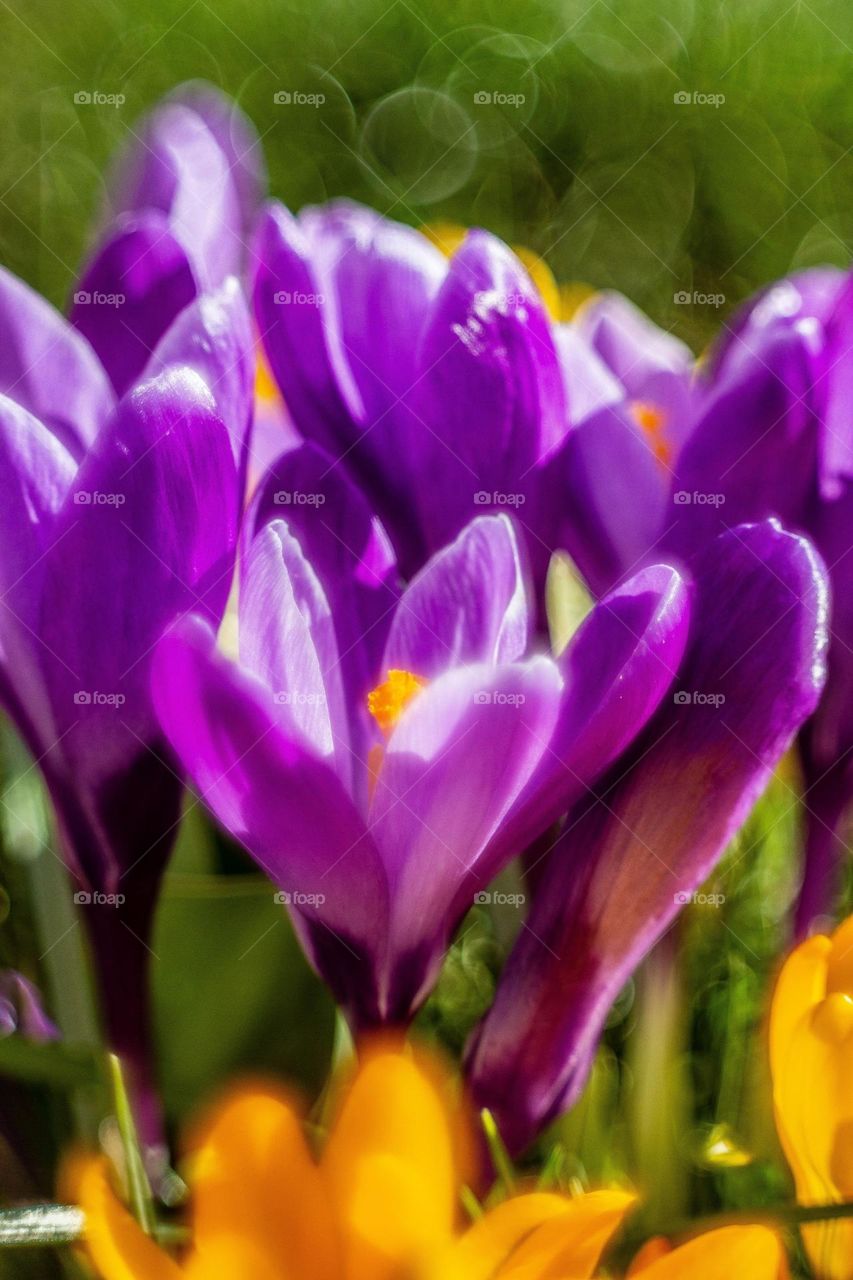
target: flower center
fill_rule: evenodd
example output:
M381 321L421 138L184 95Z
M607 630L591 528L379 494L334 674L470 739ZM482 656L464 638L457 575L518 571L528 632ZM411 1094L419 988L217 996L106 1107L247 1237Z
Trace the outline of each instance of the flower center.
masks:
M399 669L391 669L387 672L386 679L372 690L367 697L367 708L386 737L391 733L405 708L427 683L426 680L408 671Z
M665 435L667 416L665 411L653 403L634 400L630 405L631 415L646 437L655 457L665 466L669 466L671 458L671 450Z

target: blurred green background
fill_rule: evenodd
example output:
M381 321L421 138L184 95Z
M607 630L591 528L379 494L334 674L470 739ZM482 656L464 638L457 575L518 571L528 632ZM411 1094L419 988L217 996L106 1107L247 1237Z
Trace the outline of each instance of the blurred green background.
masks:
M666 0L357 0L147 0L1 0L0 11L4 73L0 94L0 250L3 262L59 302L65 299L101 197L104 167L143 110L182 79L205 77L237 97L263 136L273 192L294 207L333 196L351 195L410 223L445 218L482 225L544 254L558 278L620 288L697 345L705 342L723 311L701 297L721 293L727 310L757 286L793 268L824 261L845 264L853 237L853 99L848 90L853 53L853 9L847 0ZM80 91L125 95L121 107L74 104ZM297 101L298 94L324 98L322 105Z

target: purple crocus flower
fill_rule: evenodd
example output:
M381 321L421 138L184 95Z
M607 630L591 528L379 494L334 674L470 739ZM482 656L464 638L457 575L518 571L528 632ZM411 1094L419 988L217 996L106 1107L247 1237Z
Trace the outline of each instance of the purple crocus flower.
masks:
M850 554L853 510L853 427L850 416L849 364L853 347L853 278L839 270L815 269L781 281L763 292L739 313L714 352L701 382L694 422L676 463L666 529L657 544L668 554L687 555L721 530L743 520L777 516L789 527L809 535L826 560L831 580L831 639L827 687L817 711L801 735L799 744L804 773L807 828L806 868L795 927L801 935L831 905L843 843L840 839L853 790L853 561Z
M141 1090L146 1089L145 991L149 936L160 877L176 833L183 785L155 718L149 691L150 656L165 628L190 609L218 625L228 597L242 502L245 444L251 416L254 364L249 316L235 280L195 302L168 331L139 381L116 404L92 349L55 311L11 277L3 277L0 323L8 339L0 358L0 470L4 495L0 523L0 699L42 770L58 816L63 854L74 877L100 976L107 1033ZM59 373L44 377L52 358Z
M238 662L217 651L213 629L199 617L185 620L162 640L154 664L154 700L171 745L215 816L252 854L280 888L313 961L357 1026L406 1022L429 991L450 938L479 889L555 820L626 747L659 704L677 668L687 632L689 601L679 574L666 566L647 569L597 606L559 660L529 653L530 609L515 527L505 515L476 518L399 593L387 539L356 489L308 445L282 457L256 497L242 566Z
M157 343L180 312L200 294L219 288L229 276L240 274L245 256L245 243L266 183L257 132L233 102L211 86L201 82L180 87L142 120L134 143L118 162L109 184L105 224L90 258L74 288L71 320L97 353L117 394L123 394L142 373Z
M409 576L477 514L501 507L512 512L527 534L527 549L541 582L552 546L548 541L550 501L541 484L543 466L563 440L568 424L563 375L546 310L525 268L505 245L484 231L473 231L449 262L422 234L348 202L336 202L293 215L274 203L262 215L255 242L254 306L269 363L296 427L360 485L387 528L404 572Z
M750 810L783 752L817 703L824 677L827 595L825 575L809 543L771 521L734 528L710 544L693 563L694 602L689 636L675 687L640 736L607 776L570 810L562 834L531 877L534 902L500 981L495 1001L470 1048L468 1065L476 1099L495 1112L504 1137L515 1151L524 1147L540 1127L573 1102L585 1081L607 1012L625 981L709 873Z

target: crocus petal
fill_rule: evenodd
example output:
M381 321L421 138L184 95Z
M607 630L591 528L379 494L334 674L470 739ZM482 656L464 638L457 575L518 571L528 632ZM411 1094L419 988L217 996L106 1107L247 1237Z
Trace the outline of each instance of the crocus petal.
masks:
M551 735L559 699L560 679L555 665L543 657L524 664L508 664L499 668L475 665L449 671L426 687L406 708L390 738L375 785L369 824L388 871L393 912L391 933L394 968L389 977L389 1013L404 1018L419 1001L434 974L452 932L476 891L484 887L478 860L532 774ZM499 868L489 865L490 877Z
M250 227L266 186L266 171L260 137L251 121L232 99L208 82L198 80L183 84L170 95L168 101L180 103L191 109L204 123L225 156L231 181L236 191L243 227Z
M555 547L568 551L592 591L599 596L612 588L627 574L634 572L647 558L650 550L674 520L669 493L670 474L649 448L640 431L622 406L607 406L588 416L568 433L563 449L548 463L543 482L551 497L555 525L552 535Z
M680 573L665 564L641 571L593 608L558 661L564 682L552 736L538 768L491 844L486 865L499 862L524 848L556 822L617 759L643 729L676 677L687 641L690 618L690 592Z
M459 534L455 542L432 557L403 593L391 625L382 668L407 670L427 679L444 670L467 663L509 663L521 657L527 649L529 634L528 590L514 527L506 516L476 518Z
M152 112L139 128L135 142L118 163L110 184L113 207L117 214L158 211L166 216L169 228L190 257L194 274L202 291L217 287L228 275L238 273L243 255L244 229L237 188L232 177L233 158L226 154L200 114L180 101L167 101Z
M205 382L231 438L233 453L241 475L245 466L253 408L255 380L255 346L247 304L238 281L231 276L215 291L203 294L181 312L160 340L144 372L145 380L156 376L169 367L180 365L195 371Z
M283 519L299 543L331 603L342 672L354 726L354 748L359 756L365 754L368 728L365 717L366 695L381 678L380 661L393 609L398 599L396 562L383 526L340 466L315 447L306 443L281 456L260 483L245 523L249 539L269 520Z
M418 467L418 493L423 495L421 513L433 550L451 538L476 511L476 505L525 498L535 467L559 446L566 432L567 416L563 378L546 311L526 271L506 246L485 232L472 232L450 262L447 276L429 314L422 340L420 363L425 372L418 386L417 416L430 429L417 435L423 455Z
M83 271L73 296L70 321L95 349L118 396L123 394L141 374L162 334L197 293L197 283L186 251L171 230L165 213L150 211L138 215L126 216L98 248L96 254Z
M553 327L553 336L563 375L567 400L571 407L572 424L577 425L602 408L619 404L625 400L625 389L583 337L575 324L558 324Z
M580 802L536 887L534 906L502 978L495 1003L472 1047L470 1061L477 1097L496 1112L505 1137L516 1149L524 1145L537 1128L576 1097L587 1072L607 1010L628 976L678 912L680 902L701 884L746 816L794 734L813 709L822 687L826 638L826 583L810 544L769 523L739 527L717 540L695 565L697 597L688 649L679 677L679 687L603 785L600 801Z
M371 977L387 926L387 885L375 846L347 793L332 768L309 749L294 726L289 734L282 725L286 707L273 707L272 691L215 652L214 634L199 619L189 618L160 642L154 659L153 686L155 703L165 733L191 780L222 825L239 841L277 883L310 932L307 942L316 964L344 1004L371 1000Z
M153 770L168 809L177 808L178 785L157 755L161 739L149 693L150 654L166 627L191 608L219 623L230 588L240 497L227 430L215 413L205 384L191 371L173 369L134 391L120 406L79 472L56 523L56 539L46 567L38 631L40 654L60 742L47 753L46 766L74 779L75 790L104 841L81 836L79 853L97 886L158 843L162 814L133 778L134 770Z
M39 992L32 982L15 970L0 970L0 1035L17 1033L28 1039L40 1042L55 1040L60 1037L60 1032L54 1023L48 1018L43 1009Z
M205 1274L202 1262L218 1258L225 1237L248 1243L277 1265L273 1274L324 1280L336 1273L339 1265L337 1242L328 1192L304 1137L300 1110L286 1097L254 1089L233 1095L220 1104L202 1135L192 1161L192 1228L195 1258L188 1264Z
M583 1280L592 1275L604 1245L635 1202L635 1196L619 1191L599 1191L568 1199L563 1196L541 1193L533 1193L510 1199L489 1212L452 1245L436 1272L444 1280L538 1280L559 1274Z
M114 396L99 360L88 342L42 297L6 270L0 267L0 392L14 400L40 420L59 437L65 447L78 456L94 439L113 408Z
M343 1273L346 1280L389 1280L423 1263L448 1242L456 1218L457 1170L453 1123L444 1097L429 1075L418 1069L414 1059L399 1053L370 1053L345 1098L323 1154L322 1169L344 1236L345 1259Z
M143 1276L148 1280L181 1280L181 1268L147 1236L120 1202L111 1188L106 1161L101 1158L84 1161L77 1175L76 1198L84 1212L86 1225L86 1249L100 1275L106 1280L139 1280Z
M679 1280L688 1275L693 1280L731 1280L731 1276L748 1277L752 1280L786 1280L788 1273L784 1247L777 1232L764 1225L723 1227L703 1234L631 1273L632 1280Z

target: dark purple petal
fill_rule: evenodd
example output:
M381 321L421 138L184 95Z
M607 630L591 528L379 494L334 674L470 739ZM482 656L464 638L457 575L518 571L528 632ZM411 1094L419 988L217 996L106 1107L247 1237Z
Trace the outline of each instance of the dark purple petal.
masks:
M480 505L498 504L521 493L524 502L533 472L562 442L568 423L562 372L542 299L522 265L506 246L485 232L471 232L450 262L448 273L429 315L420 347L417 416L428 429L417 434L422 458L417 467L417 492L421 497L421 518L429 532L433 550L454 536Z
M100 363L88 342L42 297L10 273L0 267L0 393L9 397L42 421L77 457L92 442L113 408L114 396Z
M57 519L55 539L46 567L36 650L49 694L57 737L44 760L45 771L66 781L59 808L75 808L68 821L81 830L68 832L78 864L95 887L114 889L121 873L156 846L152 866L166 855L163 841L176 815L181 784L159 757L160 736L149 694L150 653L167 626L188 610L198 610L218 624L230 589L241 498L228 434L201 379L189 370L171 369L125 397L81 469Z
M197 284L188 254L170 228L166 214L148 211L120 219L116 229L99 245L95 255L83 271L73 296L70 320L77 330L85 336L97 353L118 395L122 395L141 374L163 332L197 294Z
M544 657L525 664L470 665L447 672L421 691L404 711L389 740L376 781L370 813L370 829L388 872L392 915L386 1017L406 1020L430 986L454 928L483 882L477 862L532 774L550 737L559 700L560 680L555 665Z
M599 798L579 803L537 883L534 906L502 978L496 1001L470 1051L470 1067L478 1102L494 1109L505 1138L519 1150L540 1126L575 1099L584 1081L608 1010L623 983L678 912L680 903L702 883L747 815L793 735L814 708L823 683L826 636L826 587L824 574L809 544L769 522L735 529L715 542L696 564L697 597L689 646L673 699L664 703L642 736L599 788Z
M432 557L403 593L393 619L382 665L384 670L403 669L429 679L451 667L471 663L509 663L523 656L528 646L530 626L529 592L514 527L506 516L488 516L472 520L452 544Z
M371 1003L372 974L382 955L387 934L388 889L376 848L342 783L328 763L314 754L296 730L285 731L282 706L275 706L270 690L215 652L214 633L199 620L191 617L163 639L157 650L153 674L153 694L164 731L188 775L221 824L240 841L290 900L289 905L305 924L308 943L318 967L344 1004Z
M649 553L674 520L669 490L671 475L653 453L636 425L621 406L610 406L593 414L571 430L561 451L549 464L542 481L554 512L553 545L569 552L591 590L600 596L647 560Z

